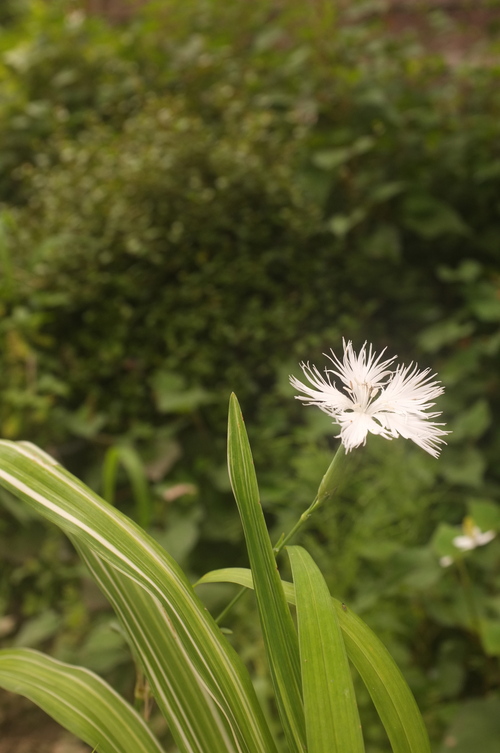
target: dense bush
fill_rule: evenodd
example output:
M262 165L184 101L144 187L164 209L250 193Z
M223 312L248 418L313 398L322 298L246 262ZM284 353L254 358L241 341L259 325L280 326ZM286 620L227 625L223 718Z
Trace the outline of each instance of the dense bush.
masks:
M294 185L289 153L293 147L273 132L273 117L260 114L230 120L216 131L208 130L202 120L186 114L175 100L152 100L141 114L126 121L120 134L100 125L87 131L76 141L60 141L58 166L26 168L33 191L17 222L16 242L18 249L30 249L30 268L23 281L32 290L31 305L45 311L43 330L51 344L66 344L50 374L68 389L68 403L75 407L87 402L97 411L106 410L104 430L123 433L131 419L154 421L162 398L154 404L153 393L161 388L163 372L180 371L192 382L227 388L230 383L245 390L272 376L276 366L271 359L262 359L263 346L275 351L291 344L304 317L315 313L315 269L306 260L315 253L310 240L317 226L319 212ZM310 288L308 297L301 296L305 280ZM253 375L248 371L252 360L256 365ZM50 355L53 345L39 351Z
M463 608L447 598L450 574L438 566L439 541L432 536L442 521L458 525L468 511L477 516L498 500L499 269L498 264L500 157L497 135L500 101L495 66L450 68L409 41L394 43L369 26L313 22L306 10L201 1L195 9L172 0L120 30L42 4L0 35L5 96L0 105L2 183L0 424L3 436L29 438L53 449L79 474L99 486L98 471L114 446L136 447L153 488L153 531L196 571L221 564L220 543L238 548L239 528L227 492L223 448L227 396L233 388L241 398L254 445L265 507L280 532L310 499L333 447L328 420L294 401L286 377L305 358L321 366L323 351L340 346L341 336L371 342L436 369L448 390L439 403L454 434L438 463L402 443L371 442L356 460L339 509L323 511L309 538L338 592L381 631L412 679L438 733L449 712L444 701L481 694L476 675L488 676L488 689L498 691L498 640L476 643ZM492 542L487 566L479 562L478 597L489 620L500 616L492 595L498 586L498 545ZM182 496L166 510L164 501L194 482L199 497ZM6 511L2 548L18 529ZM130 506L127 478L121 478L119 503ZM462 671L450 679L450 665L459 661Z

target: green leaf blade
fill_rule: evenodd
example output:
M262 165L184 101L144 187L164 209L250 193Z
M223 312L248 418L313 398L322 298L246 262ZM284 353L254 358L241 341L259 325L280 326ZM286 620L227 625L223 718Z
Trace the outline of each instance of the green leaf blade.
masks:
M152 692L182 753L212 753L216 751L233 751L232 734L226 719L220 717L210 696L196 671L189 671L191 663L180 645L176 632L164 609L156 598L87 549L74 542L79 554L115 611L148 680Z
M260 619L280 716L291 753L301 753L305 748L305 728L302 699L297 635L286 600L261 506L252 455L241 411L234 393L230 398L228 432L228 464L230 480L241 517L253 578Z
M276 748L258 701L247 670L199 599L179 566L151 537L125 516L113 508L39 449L27 443L0 441L0 484L27 503L45 517L51 520L79 543L157 598L171 623L183 654L186 658L185 669L191 673L193 685L201 683L213 700L215 712L230 725L232 736L230 753L274 753ZM218 750L225 750L221 742Z
M349 657L360 674L370 694L390 741L393 753L432 753L427 731L413 695L401 671L384 645L361 619L348 609L344 612L340 603L336 602L336 608L339 615Z
M293 546L287 548L291 564L295 587L298 627L308 753L365 753L360 722L347 655L337 615L329 591L322 575L310 556L302 547Z
M71 666L30 649L5 649L0 652L0 687L23 695L33 701L63 726L89 745L104 753L164 753L160 745L136 711L98 676L86 669Z
M358 671L371 696L391 744L393 753L431 753L429 738L421 715L412 693L400 670L383 644L363 621L337 600L332 598L343 634L348 656ZM245 568L226 568L206 573L196 585L212 583L232 583L248 588L254 588L251 570ZM283 588L287 601L291 604L295 604L295 590L292 583L283 582Z
M117 479L118 465L121 463L127 474L132 488L136 505L136 520L142 528L148 529L151 522L152 508L152 502L148 482L142 461L134 447L127 444L118 444L109 448L104 459L102 475L103 479L103 498L111 504L114 503Z

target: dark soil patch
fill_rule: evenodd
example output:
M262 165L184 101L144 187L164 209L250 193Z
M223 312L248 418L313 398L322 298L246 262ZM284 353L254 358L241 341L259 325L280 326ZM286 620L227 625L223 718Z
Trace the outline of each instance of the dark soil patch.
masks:
M68 733L59 725L32 703L25 699L10 693L0 691L0 753L55 753L90 753L90 748Z

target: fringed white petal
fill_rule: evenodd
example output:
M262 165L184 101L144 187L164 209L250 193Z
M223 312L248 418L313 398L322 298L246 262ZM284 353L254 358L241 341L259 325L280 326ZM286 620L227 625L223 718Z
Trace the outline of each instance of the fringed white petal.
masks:
M406 439L410 439L434 457L438 457L440 450L439 445L445 441L441 438L449 433L441 429L442 424L431 422L419 415L402 414L383 412L378 412L373 415L389 432L393 438L400 436Z
M394 370L390 368L395 358L382 359L385 350L377 356L366 342L358 354L354 353L352 342L343 340L344 352L342 361L333 353L327 356L334 365L335 369L325 369L324 377L315 366L302 363L301 367L311 387L290 376L290 383L301 393L296 398L308 404L314 404L332 417L341 430L340 438L347 451L364 444L368 433L378 434L387 439L402 437L411 440L435 458L439 455L441 444L445 443L443 437L449 433L441 428L444 424L430 420L439 416L441 412L429 412L435 398L443 393L443 388L429 369L419 371L417 365L399 366ZM344 391L340 391L333 380L334 375L342 381Z
M313 389L292 376L290 378L290 382L296 390L305 394L295 396L299 399L309 404L315 404L330 415L334 415L339 411L347 409L351 406L351 401L347 395L336 388L329 380L328 375L324 378L315 366L308 363L302 363L301 367L307 379L313 385Z
M331 355L325 354L334 364L337 368L328 371L338 376L349 390L355 392L357 386L365 386L372 389L380 388L385 382L386 377L392 373L389 367L395 359L395 357L381 361L384 351L377 358L370 345L367 353L366 341L357 356L353 349L352 342L343 340L344 354L342 363L331 350Z
M356 412L344 412L337 417L337 422L341 428L341 440L347 452L357 447L366 443L366 438L368 433L381 434L389 440L391 437L382 426L375 421L372 416L368 415L367 413L355 411Z

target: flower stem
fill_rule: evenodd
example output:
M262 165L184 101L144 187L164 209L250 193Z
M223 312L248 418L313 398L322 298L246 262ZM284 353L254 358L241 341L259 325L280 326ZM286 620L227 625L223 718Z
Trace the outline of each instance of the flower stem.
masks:
M246 587L242 587L236 594L233 598L220 613L214 621L219 625L226 616L231 610L236 603L241 599L244 593L248 590Z
M300 530L310 517L315 510L319 508L321 504L332 497L338 488L341 471L346 454L343 445L340 445L323 477L317 493L312 503L300 517L290 531L286 535L282 534L273 548L273 552L276 558L292 537ZM235 596L218 616L215 621L218 625L225 617L232 608L240 599L247 589L243 587Z
M273 552L276 557L298 530L299 531L314 511L319 505L318 498L317 494L309 508L302 514L287 535L282 534L279 540L273 548Z
M307 510L303 513L287 535L282 535L272 550L276 557L292 537L300 530L310 517L314 511L320 507L323 503L334 495L338 487L341 467L345 456L345 451L343 445L340 445L332 460L332 461L323 478L316 495L313 501Z

